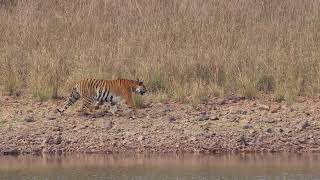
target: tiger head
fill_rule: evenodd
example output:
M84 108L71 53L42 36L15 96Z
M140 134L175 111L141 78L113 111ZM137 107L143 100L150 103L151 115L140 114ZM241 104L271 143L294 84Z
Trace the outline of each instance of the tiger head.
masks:
M147 91L145 85L144 87L143 81L138 79L137 81L136 79L135 87L134 85L133 91L138 94L142 95Z

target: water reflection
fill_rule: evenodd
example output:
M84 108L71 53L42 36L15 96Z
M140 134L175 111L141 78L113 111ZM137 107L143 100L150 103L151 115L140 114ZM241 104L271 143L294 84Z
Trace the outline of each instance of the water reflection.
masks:
M192 155L149 156L139 155L134 156L106 155L84 155L62 156L0 156L0 179L180 179L246 179L248 178L261 179L320 179L320 163L318 154L306 154L302 155L292 154L242 154L238 155L216 155L212 156Z

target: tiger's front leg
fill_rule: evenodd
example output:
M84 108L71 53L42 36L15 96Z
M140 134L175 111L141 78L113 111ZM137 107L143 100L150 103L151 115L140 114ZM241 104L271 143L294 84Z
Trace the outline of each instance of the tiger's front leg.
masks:
M80 110L77 112L81 113L85 113L83 114L86 115L93 114L94 112L94 107L93 105L94 99L89 97L85 97L83 100L82 106Z
M135 107L131 93L129 94L124 97L125 101L125 102L127 105L128 106L132 109L133 114L136 115L137 113L136 107Z

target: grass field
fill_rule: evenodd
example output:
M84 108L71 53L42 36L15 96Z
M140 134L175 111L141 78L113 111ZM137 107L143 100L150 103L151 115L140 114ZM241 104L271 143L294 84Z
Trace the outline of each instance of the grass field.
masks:
M257 92L262 91L273 93L277 100L293 101L297 95L313 95L320 92L320 1L316 0L210 0L117 0L93 1L81 0L73 1L9 0L0 0L0 82L12 96L24 90L42 100L53 98L60 94L64 95L73 82L85 77L92 77L108 79L115 78L143 79L154 96L159 98L168 97L178 100L195 102L206 101L207 94L222 95L230 93L239 93L249 98L256 96Z

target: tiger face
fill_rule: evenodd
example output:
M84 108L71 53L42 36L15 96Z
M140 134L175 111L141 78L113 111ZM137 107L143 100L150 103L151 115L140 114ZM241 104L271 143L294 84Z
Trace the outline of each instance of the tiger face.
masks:
M144 87L143 81L139 80L137 80L137 84L134 88L134 91L137 95L138 94L142 95L147 91L145 85Z

